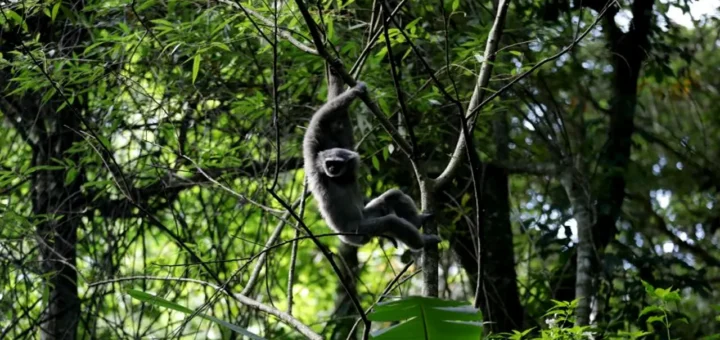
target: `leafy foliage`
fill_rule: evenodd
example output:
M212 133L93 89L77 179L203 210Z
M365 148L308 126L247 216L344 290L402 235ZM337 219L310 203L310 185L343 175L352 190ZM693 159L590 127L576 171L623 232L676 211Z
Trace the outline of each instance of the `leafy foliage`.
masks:
M149 277L183 277L223 286L290 315L324 338L346 339L359 316L338 284L343 279L365 309L386 294L412 297L380 305L369 316L378 339L399 333L434 336L491 333L515 339L582 338L589 332L606 339L712 339L720 332L719 308L720 152L718 18L699 18L689 28L672 22L671 14L701 1L626 1L597 23L604 1L512 1L487 95L515 80L519 81L479 111L472 136L482 163L476 170L464 162L455 179L437 194L437 220L442 238L440 264L442 300L416 297L422 288L414 267L401 271L408 256L380 240L349 251L329 232L310 199L302 205L303 177L300 144L307 120L327 96L323 59L318 56L296 2L173 0L25 0L2 2L0 15L0 234L0 338L39 337L49 305L63 306L62 316L77 314L77 324L58 322L77 331L76 338L230 338L244 331L270 338L305 338L284 321L217 293L181 281L145 280ZM391 24L382 25L379 1L305 1L329 47L353 75L371 85L371 97L403 138L413 141L416 155L431 178L443 173L460 133L456 100L466 106L473 93L494 16L492 1L390 1L389 6L400 6ZM409 161L363 103L350 109L363 159L362 180L368 196L398 186L420 201L420 191ZM595 215L614 214L616 218L594 226L593 240L605 239L592 266L594 309L591 327L575 326L577 222L573 205L554 170L570 164L586 171L583 186ZM636 83L617 76L619 54L612 34L627 34L638 27L633 5L652 3L651 22ZM307 236L293 228L299 222L284 213L268 189L290 205L347 270L347 277L339 277ZM466 314L454 311L476 297L478 257L484 269L481 307L493 313ZM632 124L626 166L618 166L611 143ZM572 44L573 49L521 79L517 77ZM482 182L482 207L475 206L473 176ZM617 206L594 204L614 195L620 198ZM621 103L618 88L637 91ZM635 112L631 120L617 122L618 112ZM391 78L391 60L397 66L398 81ZM477 240L483 240L484 255L477 257ZM574 43L584 29L591 29L587 37ZM453 321L483 322L483 327Z

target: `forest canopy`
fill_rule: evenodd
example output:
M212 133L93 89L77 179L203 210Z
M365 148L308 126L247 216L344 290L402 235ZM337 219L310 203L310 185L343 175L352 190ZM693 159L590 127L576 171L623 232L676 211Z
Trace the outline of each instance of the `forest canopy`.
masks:
M0 0L0 308L0 338L85 339L165 338L251 339L718 339L720 333L720 138L720 2L713 0L504 0L484 1L360 0L274 1L220 0ZM403 190L428 217L420 231L443 240L414 253L392 237L375 237L362 247L345 244L320 213L317 198L307 192L302 142L312 116L322 105L360 82L368 87L347 110L360 163L356 176L366 202L392 188ZM350 199L328 202L344 208Z

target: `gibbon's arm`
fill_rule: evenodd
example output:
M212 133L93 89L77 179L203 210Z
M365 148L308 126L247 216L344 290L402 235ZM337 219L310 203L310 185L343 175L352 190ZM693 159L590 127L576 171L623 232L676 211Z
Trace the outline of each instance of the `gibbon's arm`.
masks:
M364 82L357 82L356 86L344 92L335 98L331 99L316 111L311 120L308 129L311 130L316 130L329 123L339 119L343 115L347 114L346 110L355 98L368 90Z
M326 68L326 73L328 86L328 90L327 97L329 100L335 98L340 95L344 91L345 85L343 81L340 76L335 73L329 65Z

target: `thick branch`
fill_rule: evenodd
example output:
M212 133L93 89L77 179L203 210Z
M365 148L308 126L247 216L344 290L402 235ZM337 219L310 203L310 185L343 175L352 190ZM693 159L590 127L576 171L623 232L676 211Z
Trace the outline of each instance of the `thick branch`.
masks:
M502 0L498 5L498 10L493 25L489 34L484 53L484 61L477 79L476 84L465 114L468 119L468 124L467 129L470 134L467 138L471 138L474 124L474 120L471 116L473 111L484 98L494 64L499 43L503 32L509 1ZM466 147L466 137L461 133L455 148L447 167L435 181L435 186L439 188L445 185L450 181L462 162L463 153Z

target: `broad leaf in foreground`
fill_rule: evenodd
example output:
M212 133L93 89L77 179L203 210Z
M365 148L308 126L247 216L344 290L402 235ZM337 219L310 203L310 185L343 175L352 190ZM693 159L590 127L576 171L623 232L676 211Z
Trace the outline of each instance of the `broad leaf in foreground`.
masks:
M482 335L483 329L481 312L466 302L439 299L426 297L415 296L399 300L379 303L368 317L371 321L380 322L400 322L395 325L372 332L371 337L376 339L478 339Z

